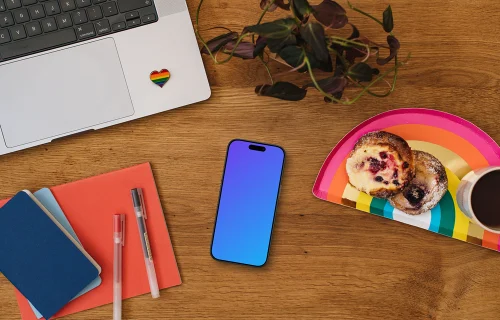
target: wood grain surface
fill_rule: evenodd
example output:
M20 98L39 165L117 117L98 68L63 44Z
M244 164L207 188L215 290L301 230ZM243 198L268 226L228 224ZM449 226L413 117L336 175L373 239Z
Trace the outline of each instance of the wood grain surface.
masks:
M326 104L320 96L311 91L303 102L291 102L255 97L254 86L267 82L266 73L258 61L243 61L236 59L231 64L216 66L204 56L213 94L206 102L0 157L0 198L6 198L25 188L32 190L68 182L148 161L152 164L183 281L181 286L162 291L161 299L154 301L147 295L124 301L124 318L137 320L168 319L460 319L476 320L499 319L500 254L426 231L316 199L311 192L316 175L330 150L349 130L364 120L381 112L401 107L428 107L453 113L478 125L498 142L500 138L500 2L491 0L454 0L432 1L392 0L396 34L401 42L401 54L413 53L411 61L401 72L395 94L386 99L367 97L350 107ZM227 143L234 138L245 138L281 145L286 149L287 157L269 263L261 269L213 261L209 252ZM200 21L204 30L222 24L238 31L257 20L260 13L259 0L206 0ZM11 284L0 275L0 319L20 319ZM349 12L350 18L366 36L382 42L378 27L360 15ZM112 306L108 305L70 316L65 319L112 319ZM358 7L381 16L389 1L353 0ZM188 5L193 18L198 0L189 0ZM202 34L208 38L216 35L215 31L207 31ZM276 10L268 19L278 18L282 13ZM300 75L293 78L305 84L307 79ZM283 67L273 64L272 69L276 72Z

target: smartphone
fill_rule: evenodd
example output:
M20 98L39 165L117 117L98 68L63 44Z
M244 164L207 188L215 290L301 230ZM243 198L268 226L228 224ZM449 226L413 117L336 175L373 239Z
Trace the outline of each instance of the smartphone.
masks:
M279 146L241 140L234 140L229 143L226 158L211 248L212 257L217 260L225 261L254 266L261 266L266 263L268 256L285 157L285 151Z

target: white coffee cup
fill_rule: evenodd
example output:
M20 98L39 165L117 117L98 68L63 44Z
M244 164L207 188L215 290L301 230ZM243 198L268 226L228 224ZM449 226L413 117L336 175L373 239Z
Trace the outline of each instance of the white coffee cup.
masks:
M472 207L472 195L474 188L479 180L483 177L491 172L496 171L500 171L500 167L487 167L479 169L470 172L463 178L459 185L456 196L458 205L462 212L474 223L478 225L484 229L493 233L500 234L500 228L493 228L482 223L477 217Z

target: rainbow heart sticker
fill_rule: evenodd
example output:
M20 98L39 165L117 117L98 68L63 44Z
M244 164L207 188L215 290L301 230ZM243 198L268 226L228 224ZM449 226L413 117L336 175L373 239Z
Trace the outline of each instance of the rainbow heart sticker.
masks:
M155 84L162 88L168 81L170 78L170 73L167 69L163 69L159 72L155 70L151 72L150 76L150 80Z

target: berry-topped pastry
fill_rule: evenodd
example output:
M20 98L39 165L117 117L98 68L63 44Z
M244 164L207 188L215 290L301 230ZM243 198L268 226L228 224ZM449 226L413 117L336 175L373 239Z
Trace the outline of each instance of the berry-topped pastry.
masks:
M351 152L346 164L346 168L350 183L359 190L375 197L382 198L388 198L399 192L406 187L413 177L414 169L414 164L413 155L411 149L405 140L398 136L384 131L379 131L366 134L359 139Z
M428 211L434 208L442 198L448 189L448 181L445 168L439 160L428 153L421 151L413 151L415 162L415 178L405 187L401 193L396 195L390 199L391 205L404 212L411 215L417 215Z

